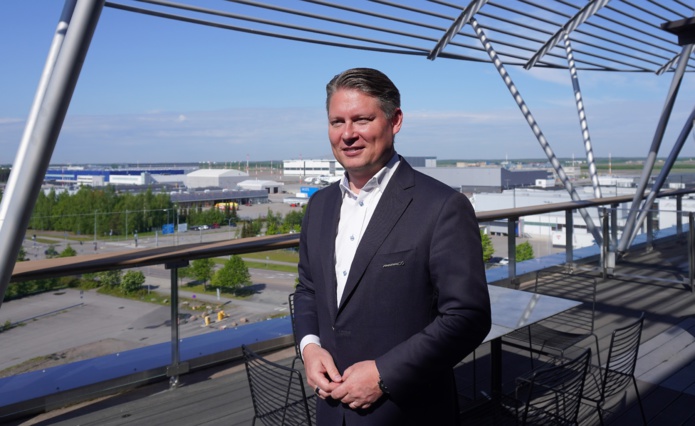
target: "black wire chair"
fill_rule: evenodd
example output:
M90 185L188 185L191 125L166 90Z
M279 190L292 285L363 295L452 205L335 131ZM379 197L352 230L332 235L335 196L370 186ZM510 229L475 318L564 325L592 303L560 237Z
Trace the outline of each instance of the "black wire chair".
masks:
M587 348L577 357L552 366L535 370L530 376L518 379L512 403L515 407L517 424L526 425L577 425L583 389L591 355L591 349Z
M560 272L543 273L539 272L536 277L534 293L547 295L582 301L582 305L568 310L552 317L517 330L504 336L503 343L510 346L528 350L530 354L535 353L555 357L564 357L567 350L589 338L593 338L597 363L601 366L598 338L594 331L595 306L597 281L595 277L584 274L571 274ZM533 356L530 356L532 368L534 368Z
M263 425L270 426L284 425L291 426L299 426L312 425L315 420L315 395L311 394L307 397L304 387L304 381L299 370L274 363L262 357L242 344L242 349L254 410L253 425L258 419Z
M297 338L296 327L295 313L294 308L294 298L295 294L291 293L288 297L288 304L290 313L292 329L294 341L295 353L295 357L292 362L292 368L294 368L297 360L301 360L303 362L300 349L300 343Z
M636 366L644 320L644 312L638 319L629 325L616 329L612 333L607 362L604 367L598 366L590 366L590 372L585 387L583 396L585 400L596 406L601 424L604 424L603 413L606 401L624 391L632 381L643 421L646 426L647 422L634 373Z

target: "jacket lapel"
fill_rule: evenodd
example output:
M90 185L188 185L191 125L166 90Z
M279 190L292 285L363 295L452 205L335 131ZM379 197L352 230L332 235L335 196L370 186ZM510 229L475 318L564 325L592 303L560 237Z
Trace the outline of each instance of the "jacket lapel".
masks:
M323 190L330 191L329 196L326 203L325 218L322 222L321 233L320 233L326 256L322 256L322 263L323 275L327 281L327 301L330 313L334 319L337 314L337 281L335 273L335 241L337 233L341 204L341 191L337 183Z
M406 190L414 185L413 169L401 158L401 162L388 184L372 216L358 247L350 269L348 278L340 304L339 313L354 291L364 274L375 253L390 233L412 200L411 196Z

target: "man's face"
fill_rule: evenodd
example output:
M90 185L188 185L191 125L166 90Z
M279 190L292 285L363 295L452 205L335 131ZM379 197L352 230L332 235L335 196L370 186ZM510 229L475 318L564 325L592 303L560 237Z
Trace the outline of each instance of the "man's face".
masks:
M328 134L334 156L347 172L351 182L360 187L386 165L394 153L393 143L395 134L399 132L402 122L402 111L397 108L392 118L388 119L380 107L378 99L365 94L357 90L341 89L334 93L329 102L328 114L329 126Z

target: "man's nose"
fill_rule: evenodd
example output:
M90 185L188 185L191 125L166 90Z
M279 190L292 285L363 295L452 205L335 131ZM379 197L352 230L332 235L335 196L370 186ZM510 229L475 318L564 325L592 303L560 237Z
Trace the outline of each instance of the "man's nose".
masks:
M357 137L353 123L349 122L345 124L343 131L342 137L345 142L350 142L354 141Z

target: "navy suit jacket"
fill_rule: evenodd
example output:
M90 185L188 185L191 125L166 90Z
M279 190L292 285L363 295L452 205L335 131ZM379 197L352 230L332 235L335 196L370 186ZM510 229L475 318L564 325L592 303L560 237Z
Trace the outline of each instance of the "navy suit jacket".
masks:
M295 297L297 336L300 340L309 333L319 336L323 347L331 354L340 372L359 361L374 360L389 393L367 410L352 410L334 400L318 400L317 419L319 425L385 425L458 424L457 399L453 377L453 367L480 344L490 330L490 309L479 230L473 209L467 198L442 183L414 170L402 159L380 199L356 252L341 301L337 302L335 268L335 241L342 199L338 182L316 192L308 203L300 238L299 282Z

